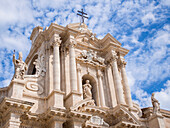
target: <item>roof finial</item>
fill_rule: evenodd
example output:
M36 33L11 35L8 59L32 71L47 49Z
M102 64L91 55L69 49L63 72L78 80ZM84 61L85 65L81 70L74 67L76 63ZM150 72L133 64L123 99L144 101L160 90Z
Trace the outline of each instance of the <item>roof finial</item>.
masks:
M83 12L83 10L82 8L80 12L79 9L77 15L81 16L82 21L80 22L83 23L84 23L84 18L87 18L88 20L88 17L83 15L87 15L87 13Z

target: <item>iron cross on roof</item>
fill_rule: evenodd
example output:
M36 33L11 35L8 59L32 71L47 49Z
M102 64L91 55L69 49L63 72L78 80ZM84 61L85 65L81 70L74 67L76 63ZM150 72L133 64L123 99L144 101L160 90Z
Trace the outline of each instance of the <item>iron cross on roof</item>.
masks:
M87 19L89 18L87 16L83 16L88 14L82 11L84 10L82 8L80 12L79 9L77 15L81 16L82 22L83 24L84 22L84 18L88 18Z

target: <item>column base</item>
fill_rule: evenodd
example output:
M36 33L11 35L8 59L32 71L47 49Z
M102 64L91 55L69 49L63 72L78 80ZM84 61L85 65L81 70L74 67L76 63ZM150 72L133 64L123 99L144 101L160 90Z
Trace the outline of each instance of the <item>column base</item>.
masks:
M77 103L82 100L81 93L77 92L71 92L65 97L64 102L65 100L65 107L68 108L72 107L73 106Z
M148 121L149 121L148 124L149 122L149 127L152 128L165 128L165 125L163 117L164 118L161 114L153 114Z
M48 108L51 107L59 108L64 109L65 109L64 104L64 95L65 93L61 91L57 90L53 90L49 96L48 97Z

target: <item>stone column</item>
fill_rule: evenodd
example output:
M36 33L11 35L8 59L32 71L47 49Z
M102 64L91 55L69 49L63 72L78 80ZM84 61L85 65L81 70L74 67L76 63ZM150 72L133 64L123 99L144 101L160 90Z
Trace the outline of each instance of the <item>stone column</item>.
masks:
M117 104L116 96L115 91L115 85L114 85L112 71L110 63L107 67L107 73L108 81L109 89L111 94L109 95L111 95L111 99L112 107L115 107Z
M60 37L55 35L54 37L53 46L53 86L54 88L52 89L57 90L61 90L60 87L60 60L59 47L61 43Z
M69 48L69 60L70 64L69 62L70 66L70 78L71 90L77 92L77 76L76 67L75 52L75 47L74 49L75 45L76 42L73 40L74 41L70 41Z
M98 70L98 75L97 73L98 77L98 79L99 83L98 81L99 85L99 89L100 101L101 107L105 107L105 102L104 93L102 79L102 75L100 70Z
M133 107L133 105L131 95L130 89L128 83L128 81L125 69L126 62L125 61L121 61L120 67L121 69L121 74L123 83L125 96L125 100L127 104L129 107Z
M115 87L117 99L118 104L125 104L124 96L123 91L123 90L120 77L117 65L117 56L115 52L113 50L112 54L112 58L111 63L113 71L113 75Z
M77 71L78 81L79 93L83 94L81 93L83 93L82 88L82 83L81 72L81 68L79 63L77 66Z

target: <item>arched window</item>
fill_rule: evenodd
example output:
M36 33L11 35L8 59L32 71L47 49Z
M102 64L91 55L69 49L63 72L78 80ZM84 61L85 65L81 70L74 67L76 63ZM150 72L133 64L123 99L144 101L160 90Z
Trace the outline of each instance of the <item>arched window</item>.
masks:
M30 75L35 75L36 71L35 65L33 64L38 57L38 55L35 55L32 60L30 64L29 65L27 74Z

